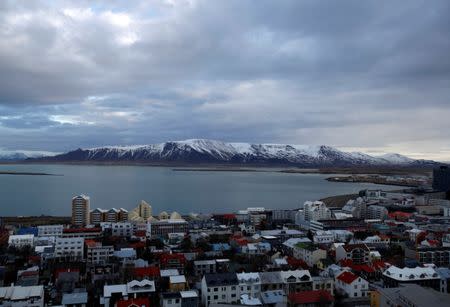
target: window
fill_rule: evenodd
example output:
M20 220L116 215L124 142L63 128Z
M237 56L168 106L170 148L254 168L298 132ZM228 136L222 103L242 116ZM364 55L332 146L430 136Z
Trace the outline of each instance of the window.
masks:
M218 295L214 295L213 299L216 300L218 299Z
M355 291L354 296L355 297L357 297L357 293Z
M217 292L218 290L218 288L214 288L214 292Z
M358 285L356 285L355 284L354 289L357 289L358 287Z

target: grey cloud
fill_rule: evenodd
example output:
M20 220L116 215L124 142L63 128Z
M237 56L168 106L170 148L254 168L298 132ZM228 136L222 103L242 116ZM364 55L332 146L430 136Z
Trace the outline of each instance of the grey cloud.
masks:
M447 15L450 8L448 1L410 1L403 3L387 1L257 1L183 1L171 3L157 0L126 3L122 1L25 1L2 1L0 9L0 140L2 147L57 150L120 143L126 144L156 142L172 139L203 137L235 141L318 143L350 147L395 149L396 143L403 152L418 152L414 147L428 139L427 144L436 144L436 149L444 151L441 140L450 136L446 117L449 113L450 81L450 22Z

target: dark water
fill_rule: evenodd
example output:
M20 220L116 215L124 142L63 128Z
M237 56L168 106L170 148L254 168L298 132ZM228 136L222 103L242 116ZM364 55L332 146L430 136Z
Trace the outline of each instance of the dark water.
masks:
M44 172L64 175L62 176L0 175L0 216L21 215L69 215L72 196L82 193L91 196L91 208L98 207L102 208L121 207L132 210L142 198L152 205L154 214L163 210L168 211L176 210L181 213L200 212L228 212L258 206L269 208L297 208L307 200L316 200L323 197L341 194L354 193L366 188L393 188L388 186L360 183L336 183L323 180L330 175L310 174L289 174L273 172L227 172L213 171L209 172L174 171L170 168L160 167L124 166L47 165L0 165L0 171Z

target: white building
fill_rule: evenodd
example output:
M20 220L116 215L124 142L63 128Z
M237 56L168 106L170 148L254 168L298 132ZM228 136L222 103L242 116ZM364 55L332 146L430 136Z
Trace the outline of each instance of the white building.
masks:
M377 235L373 235L375 236L368 236L363 242L363 243L368 244L388 244L390 243L390 239L387 237L383 237L383 238Z
M199 296L197 291L195 290L188 290L190 291L171 292L161 293L161 307L176 307L191 306L195 306L195 307L199 305Z
M237 277L239 284L239 293L241 298L243 295L247 295L249 297L253 298L257 298L260 296L261 292L261 283L259 275L259 273L239 273L238 272Z
M343 212L346 213L351 214L353 217L358 218L365 218L366 214L367 205L363 198L359 197L356 199L350 199L342 209Z
M228 303L226 304L236 303L240 300L239 293L239 283L237 277L235 273L220 273L218 274L206 274L202 279L201 285L202 293L202 302L205 307L209 307L212 303Z
M84 238L80 238L74 237L76 238L57 238L55 244L55 258L68 258L72 260L82 260L84 256Z
M8 241L8 245L11 247L19 248L29 247L33 247L34 245L34 235L32 234L25 234L23 235L10 235Z
M377 205L372 205L367 208L367 212L366 215L367 219L379 219L384 220L388 215L388 211L385 207Z
M127 223L120 222L118 223L111 223L111 228L112 236L125 237L131 237L133 234L133 227L132 223L126 222Z
M313 242L317 244L326 244L333 243L334 241L334 236L332 232L328 231L319 230L318 232L317 230L313 236Z
M63 232L63 225L41 225L43 226L38 226L38 237L61 237Z
M369 294L369 283L364 279L348 271L344 271L335 277L335 283L336 291L342 295L344 295L350 298L354 298L367 297Z
M87 263L92 264L106 264L109 262L110 258L114 256L114 247L112 246L104 246L101 242L97 242L90 240L86 240L87 254Z
M299 292L308 290L312 290L312 279L309 270L293 270L291 271L281 271L279 272L281 279L283 283L283 289L288 296L291 293Z
M24 287L20 286L0 287L0 306L11 307L21 307L25 306L34 307L44 307L44 289L42 285L38 286L30 286Z
M352 239L354 235L353 232L346 230L342 230L336 229L338 230L330 230L334 237L334 241L336 242L340 242L344 243L348 242Z
M312 202L310 201L306 201L303 208L304 214L304 220L311 221L318 221L324 219L330 219L331 217L331 212L327 207L325 203L321 201L316 201Z
M244 254L249 255L256 255L265 254L271 251L271 247L270 243L264 242L261 242L257 243L249 243L246 245L242 246L242 250L240 251Z
M417 236L422 233L426 231L418 229L417 228L413 228L413 229L406 230L406 231L409 235L409 237L410 241L415 242L416 242Z
M297 244L294 248L293 255L296 259L300 259L304 261L309 267L313 267L319 260L327 258L327 254L326 250L322 249L319 248L311 244L305 244L299 243L301 244Z

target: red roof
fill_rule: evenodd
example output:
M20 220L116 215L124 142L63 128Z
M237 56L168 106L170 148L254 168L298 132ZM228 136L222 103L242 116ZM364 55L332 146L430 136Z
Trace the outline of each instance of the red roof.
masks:
M137 298L125 300L121 299L122 300L117 301L117 307L133 307L137 306L142 307L150 307L150 302L149 298L143 297L141 298Z
M351 266L352 270L357 271L355 272L359 272L374 273L375 271L376 270L372 267L366 264L363 264L359 265L353 265Z
M180 253L169 254L165 253L167 254L162 254L160 257L160 263L164 265L168 263L171 260L177 260L181 263L184 264L186 261L186 259L184 255Z
M146 243L144 242L132 242L134 243L130 243L129 246L131 248L137 249L140 248L144 248L146 247Z
M412 215L412 213L403 212L399 211L394 212L388 214L390 218L399 219L409 219Z
M159 277L160 275L160 270L158 267L154 266L152 266L148 267L134 268L134 269L133 273L135 277Z
M288 296L290 302L296 304L302 304L325 303L330 303L334 301L334 298L328 291L324 290L314 290L310 291L304 291L300 292L292 293Z
M139 231L135 231L134 235L137 237L145 237L146 235L146 231L144 230L137 230Z
M90 233L100 232L103 230L100 228L69 228L67 229L63 229L63 233L85 233L83 232Z
M223 219L235 219L236 218L235 214L224 214L223 217Z
M96 241L91 239L87 239L86 241L85 239L85 244L87 247L91 247L91 248L99 246L101 246L101 244L100 243Z
M305 261L301 259L299 259L292 257L288 257L287 260L288 264L293 268L298 269L296 268L309 269L309 267Z
M358 276L350 272L346 271L338 275L337 279L338 279L348 284L352 284L351 283L358 278Z

